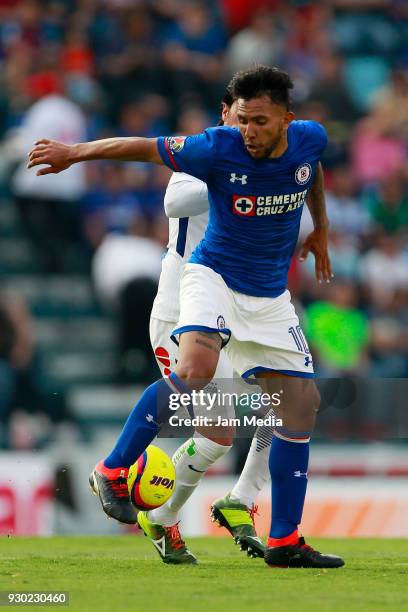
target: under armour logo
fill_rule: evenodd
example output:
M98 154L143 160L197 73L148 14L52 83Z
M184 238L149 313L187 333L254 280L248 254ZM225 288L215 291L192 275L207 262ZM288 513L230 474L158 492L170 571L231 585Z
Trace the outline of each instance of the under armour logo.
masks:
M152 415L151 414L147 414L146 417L146 421L150 422L154 422L154 419Z
M240 181L242 185L248 184L247 183L247 175L243 175L240 177L235 173L231 173L230 182L235 183L235 181Z
M303 476L307 478L307 472L303 473L299 470L295 471L293 475L295 476L293 477L299 477L299 478Z
M312 362L312 358L310 356L307 356L306 355L304 364L307 368Z

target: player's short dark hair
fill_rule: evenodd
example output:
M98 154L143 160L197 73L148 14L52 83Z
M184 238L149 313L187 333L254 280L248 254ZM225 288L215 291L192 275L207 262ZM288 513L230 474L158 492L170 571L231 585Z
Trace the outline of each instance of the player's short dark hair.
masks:
M223 104L225 104L230 108L234 102L234 98L231 90L230 85L228 85L224 93L223 97L221 101L220 111L222 112L223 108ZM224 123L222 119L221 117L217 125L223 125Z
M242 98L248 100L265 95L269 96L272 102L283 106L289 111L291 102L290 95L290 91L293 87L293 83L288 73L276 67L271 67L263 65L257 65L249 69L237 72L230 81L228 88L234 99Z
M222 99L222 103L224 103L229 107L231 107L234 101L234 99L230 86L227 86L224 95Z

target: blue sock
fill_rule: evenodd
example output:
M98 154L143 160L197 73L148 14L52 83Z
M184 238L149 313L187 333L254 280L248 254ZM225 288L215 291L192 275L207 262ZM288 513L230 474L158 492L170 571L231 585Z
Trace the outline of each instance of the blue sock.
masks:
M278 427L272 440L269 458L269 468L272 481L272 520L270 532L270 538L283 538L290 535L296 530L301 521L307 485L307 473L309 458L309 432L303 432L298 434L294 432L280 432ZM296 442L291 440L304 438L302 442Z
M170 416L169 403L170 395L175 394L175 388L182 393L190 393L188 387L173 372L168 379L160 379L148 387L144 392L130 414L118 439L112 451L104 460L104 464L107 468L130 467L138 458L157 435L163 423L167 422Z

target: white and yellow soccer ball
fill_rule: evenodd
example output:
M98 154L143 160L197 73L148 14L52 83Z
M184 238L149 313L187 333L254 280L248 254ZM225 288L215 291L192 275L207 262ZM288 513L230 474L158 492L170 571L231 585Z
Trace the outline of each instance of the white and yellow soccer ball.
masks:
M163 450L156 446L150 445L138 459L129 469L128 478L128 488L130 497L133 504L138 510L150 510L158 507L164 504L171 496L175 487L176 477L175 468L171 459Z

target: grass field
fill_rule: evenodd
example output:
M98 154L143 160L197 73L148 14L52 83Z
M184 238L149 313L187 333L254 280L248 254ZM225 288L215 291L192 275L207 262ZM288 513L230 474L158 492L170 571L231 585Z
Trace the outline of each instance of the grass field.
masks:
M315 540L311 543L319 550L338 553L346 558L346 568L334 570L269 569L260 559L249 559L235 547L231 539L198 538L189 540L189 546L199 558L199 566L178 567L164 565L146 538L133 536L109 537L78 537L29 538L0 538L0 591L58 590L71 592L69 609L100 612L126 609L138 611L186 611L227 612L258 609L280 611L309 609L318 610L408 610L408 540ZM23 609L39 609L30 606Z

